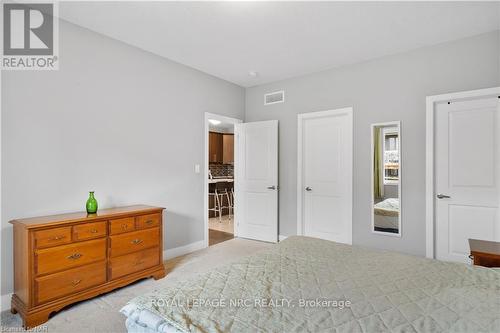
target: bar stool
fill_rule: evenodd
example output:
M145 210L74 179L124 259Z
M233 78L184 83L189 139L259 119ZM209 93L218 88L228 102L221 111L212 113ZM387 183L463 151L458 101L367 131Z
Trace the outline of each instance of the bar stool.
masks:
M230 201L230 209L229 214L234 216L234 196L235 198L234 191L234 183L231 187L230 192L230 196L231 200Z
M216 194L218 198L220 214L219 217L219 222L223 222L221 220L222 210L224 209L228 209L229 219L231 219L231 209L232 211L231 201L228 190L227 191L228 186L228 182L217 182L215 188ZM225 196L227 203L227 205L223 205L224 199Z
M220 204L218 192L216 187L212 189L211 190L209 185L209 194L208 192L209 198L212 197L214 198L213 203L214 201L214 205L213 208L208 207L208 211L214 211L219 218L219 222L221 222L221 213L222 215L221 206Z

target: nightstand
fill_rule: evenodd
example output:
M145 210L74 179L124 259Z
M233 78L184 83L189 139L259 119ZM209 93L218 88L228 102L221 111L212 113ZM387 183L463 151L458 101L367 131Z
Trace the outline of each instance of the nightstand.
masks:
M500 242L488 241L483 240L469 239L470 253L469 258L473 260L474 265L477 265L487 267L500 267Z

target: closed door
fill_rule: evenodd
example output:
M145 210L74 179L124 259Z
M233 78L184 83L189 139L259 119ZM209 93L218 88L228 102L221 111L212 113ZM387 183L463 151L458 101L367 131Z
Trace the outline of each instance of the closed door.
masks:
M348 244L352 244L352 108L346 108L338 110L303 114L299 115L299 154L298 197L299 209L298 213L299 219L299 234L325 239Z
M273 242L277 242L278 238L278 121L264 121L262 122L245 123L235 125L235 132L237 143L236 159L235 164L235 221L237 225L235 231L237 237Z
M495 97L472 100L456 101L436 105L436 140L435 153L436 191L435 196L436 218L436 258L447 261L468 262L469 249L468 238L500 241L499 202L500 167L499 158L500 141L499 110L499 99Z

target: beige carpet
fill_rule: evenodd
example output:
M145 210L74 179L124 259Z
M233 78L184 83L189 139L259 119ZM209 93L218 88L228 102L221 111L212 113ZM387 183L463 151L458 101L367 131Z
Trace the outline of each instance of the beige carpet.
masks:
M267 248L272 244L236 238L184 256L170 260L166 262L167 276L160 280L149 279L141 281L95 298L72 305L54 315L46 324L47 328L42 330L42 332L126 332L124 323L126 318L118 311L133 297L173 284L180 279L185 279L196 274L204 272L216 266L225 264ZM0 330L15 332L21 325L20 315L13 315L7 311L2 313Z

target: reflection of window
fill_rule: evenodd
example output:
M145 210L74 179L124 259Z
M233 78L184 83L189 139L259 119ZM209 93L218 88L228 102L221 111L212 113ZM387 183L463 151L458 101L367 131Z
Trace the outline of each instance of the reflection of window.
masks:
M384 184L398 184L399 180L399 137L397 129L391 128L387 128L383 130L383 147L384 169Z

